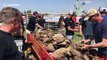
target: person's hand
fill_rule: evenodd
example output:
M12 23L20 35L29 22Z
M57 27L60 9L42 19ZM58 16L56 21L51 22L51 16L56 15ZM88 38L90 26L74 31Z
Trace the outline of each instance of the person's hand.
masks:
M80 43L85 43L85 44L91 41L89 40L91 39L86 39L88 40L81 40Z
M74 27L77 29L79 29L79 27L77 26Z
M82 47L82 49L86 49L90 48L90 45L83 44Z
M76 28L75 27L74 31L77 32L80 30Z
M87 41L85 40L81 40L80 43L87 43Z

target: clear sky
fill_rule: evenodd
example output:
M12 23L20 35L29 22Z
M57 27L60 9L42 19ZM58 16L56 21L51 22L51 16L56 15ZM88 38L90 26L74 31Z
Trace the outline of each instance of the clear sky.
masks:
M30 10L34 11L43 12L68 12L72 10L74 11L74 8L75 0L0 0L0 9L5 6L12 6L17 8L21 10L22 11ZM82 7L82 11L84 9L85 10L91 8L98 8L99 6L103 7L101 6L107 6L107 0L79 0L80 2L80 3L84 1L85 3L84 7L83 5Z

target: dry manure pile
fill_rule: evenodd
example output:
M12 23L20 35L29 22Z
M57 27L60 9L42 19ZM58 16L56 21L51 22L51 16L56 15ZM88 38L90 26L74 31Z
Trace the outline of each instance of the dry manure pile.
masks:
M97 55L97 51L95 49L91 49L85 50L81 49L82 45L81 43L70 42L70 41L66 39L63 35L59 33L49 29L45 30L44 30L40 32L41 31L37 32L32 33L32 34L35 39L36 40L45 48L52 57L56 60L99 60L99 57Z

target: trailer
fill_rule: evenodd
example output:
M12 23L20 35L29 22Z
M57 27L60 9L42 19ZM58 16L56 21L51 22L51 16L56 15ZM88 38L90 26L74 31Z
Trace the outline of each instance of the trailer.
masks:
M33 45L31 47L39 59L40 60L54 60L54 58L52 58L52 56L43 48L45 47L41 47L43 46L37 41L33 38L31 34L27 33L27 43L32 43Z

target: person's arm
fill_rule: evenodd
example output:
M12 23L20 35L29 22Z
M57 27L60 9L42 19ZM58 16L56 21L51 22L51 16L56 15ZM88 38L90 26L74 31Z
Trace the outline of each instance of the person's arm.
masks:
M92 45L83 45L82 49L83 47L83 49L92 48L96 48L107 47L107 39L103 38L102 40L103 41Z
M43 28L47 27L46 26L46 20L44 18L44 27Z
M103 31L102 36L102 42L97 43L97 44L92 45L88 46L93 48L94 47L100 48L98 47L107 47L107 23L105 22L102 26L101 30Z
M103 47L107 47L107 26L106 28L107 24L106 21L102 26L101 30L103 31L102 36L103 37L101 42L91 45L84 45L83 48L98 48Z
M90 45L90 47L95 48L103 47L107 47L107 39L103 38L102 42L92 45Z
M80 36L83 36L82 27L80 24L79 33L80 31Z
M66 28L70 31L74 31L75 32L79 30L75 28L74 29L69 26Z
M37 23L36 22L36 26L41 29L45 29Z
M47 27L46 26L46 23L44 23L44 27L43 28Z
M74 28L72 28L70 27L71 23L70 24L71 19L67 18L66 18L64 22L65 22L66 26L66 28L70 31L78 31L78 29Z

